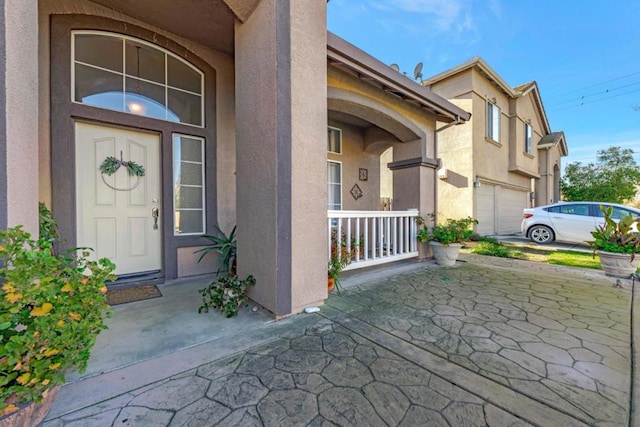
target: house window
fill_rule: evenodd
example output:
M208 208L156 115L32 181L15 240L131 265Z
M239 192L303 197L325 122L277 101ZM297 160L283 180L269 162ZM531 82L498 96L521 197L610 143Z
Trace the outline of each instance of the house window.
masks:
M328 201L328 210L342 210L342 200L341 196L342 192L341 188L342 176L342 166L341 162L329 161L327 163L327 179Z
M487 106L487 137L496 142L500 142L500 109L494 104L488 101Z
M328 142L327 151L331 153L337 154L341 154L342 152L341 130L337 128L329 127L328 130Z
M525 152L529 154L532 154L532 128L530 124L525 124Z
M204 74L192 65L166 50L134 38L104 32L90 31L74 31L72 35L72 100L78 103L168 121L204 127Z
M174 212L174 235L186 235L203 234L206 228L205 219L205 202L204 139L197 137L178 134L173 134L173 190Z

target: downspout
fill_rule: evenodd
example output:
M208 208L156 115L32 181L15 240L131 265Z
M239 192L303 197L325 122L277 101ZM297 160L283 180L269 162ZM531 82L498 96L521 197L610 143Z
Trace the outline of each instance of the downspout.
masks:
M433 216L434 226L437 222L437 217L438 195L438 185L439 179L437 175L437 171L442 167L442 163L440 158L438 156L438 132L442 131L450 127L455 125L459 125L464 123L461 119L459 115L455 115L455 121L454 121L447 124L434 131L434 146L435 156L438 162L439 166L436 170L436 178L434 181L434 206L436 206L436 212L434 212L434 218Z

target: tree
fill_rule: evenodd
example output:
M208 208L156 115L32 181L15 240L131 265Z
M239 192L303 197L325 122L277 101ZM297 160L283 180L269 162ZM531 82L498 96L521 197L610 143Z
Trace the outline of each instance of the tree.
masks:
M633 157L633 150L619 147L609 147L608 149L598 151L597 162L583 165L579 162L570 163L566 168L560 185L564 200L569 201L593 201L623 203L633 198L636 194L636 185L640 183L640 169Z

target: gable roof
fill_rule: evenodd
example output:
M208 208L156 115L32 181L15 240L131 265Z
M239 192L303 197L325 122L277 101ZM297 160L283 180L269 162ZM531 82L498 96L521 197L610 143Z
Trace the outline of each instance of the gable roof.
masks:
M559 145L560 150L562 156L568 156L568 149L564 133L565 132L559 131L543 136L537 145L538 149L543 149L550 148L554 146Z
M359 79L372 83L385 91L393 94L412 104L424 109L436 115L437 120L449 123L469 120L470 114L444 98L436 94L426 87L412 80L370 55L332 33L327 31L327 51L328 65L351 70Z
M494 71L482 57L477 56L468 60L457 66L424 80L423 84L429 86L460 73L471 69L475 69L506 95L513 99L525 96L531 93L536 108L544 128L543 130L545 134L550 134L551 130L536 81L533 81L512 87L508 84Z

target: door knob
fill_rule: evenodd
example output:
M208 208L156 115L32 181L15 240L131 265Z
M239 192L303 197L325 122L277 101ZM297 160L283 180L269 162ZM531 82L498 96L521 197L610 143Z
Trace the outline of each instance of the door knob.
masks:
M154 220L153 229L156 230L158 229L158 222L159 212L159 208L155 207L153 208L152 209L152 216Z

